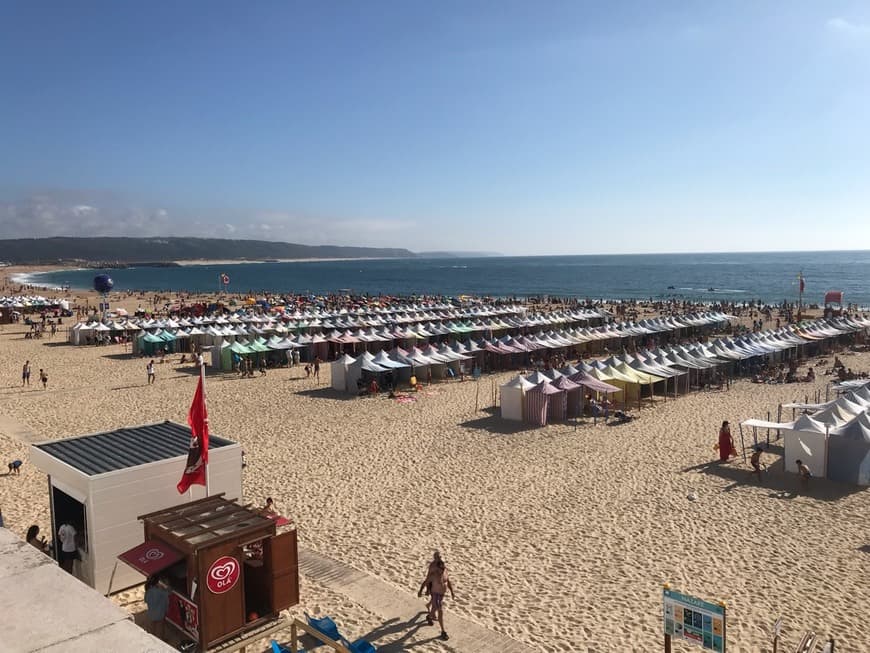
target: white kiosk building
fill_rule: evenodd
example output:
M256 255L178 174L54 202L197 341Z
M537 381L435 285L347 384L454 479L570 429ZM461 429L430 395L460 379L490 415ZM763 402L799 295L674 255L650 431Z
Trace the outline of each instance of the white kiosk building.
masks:
M30 458L34 465L48 475L51 517L51 531L56 541L58 528L67 522L77 530L80 561L75 564L75 573L84 582L104 594L129 587L139 584L145 579L126 564L116 565L118 555L142 543L142 527L138 516L205 497L205 487L196 485L182 495L177 490L187 459L192 430L186 425L167 421L101 433L31 444ZM239 444L210 434L208 468L210 493L240 499L242 495L242 450Z

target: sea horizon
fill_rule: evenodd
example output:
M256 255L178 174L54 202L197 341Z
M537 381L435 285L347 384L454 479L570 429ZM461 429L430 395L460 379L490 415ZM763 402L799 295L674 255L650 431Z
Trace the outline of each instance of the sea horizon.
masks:
M758 300L768 303L799 301L798 277L802 274L805 280L804 304L821 304L826 291L834 289L845 292L845 301L870 306L870 292L865 281L870 277L870 250L843 250L833 251L667 254L576 255L342 259L277 262L249 261L207 261L175 267L134 267L104 270L114 279L116 291L167 291L214 292L224 289L218 278L225 273L230 276L229 293L256 293L322 295L349 291L355 294L520 297L554 296L599 299L682 299L709 303ZM93 276L102 271L94 268L66 268L44 272L14 274L15 282L50 288L92 289Z

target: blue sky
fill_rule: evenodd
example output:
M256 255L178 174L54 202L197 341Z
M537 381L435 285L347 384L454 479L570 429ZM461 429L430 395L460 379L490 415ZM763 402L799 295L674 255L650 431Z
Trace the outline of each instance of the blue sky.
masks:
M721 3L473 2L20 2L0 4L0 143L0 237L63 235L191 235L432 249L489 250L512 254L840 249L870 247L870 83L870 5L863 2L725 2Z

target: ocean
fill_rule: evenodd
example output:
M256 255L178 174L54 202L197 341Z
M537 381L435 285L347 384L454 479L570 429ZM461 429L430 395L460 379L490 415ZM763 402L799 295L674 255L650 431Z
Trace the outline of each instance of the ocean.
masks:
M674 297L704 301L746 301L757 299L767 302L797 301L799 272L805 277L804 303L822 303L825 291L832 289L845 291L844 301L870 307L870 251L827 252L666 254L356 260L185 266L166 268L137 267L107 271L114 280L116 290L218 291L221 272L230 276L230 293L262 292L320 295L348 290L354 293L401 295L482 295L500 297L554 296L588 298L656 299ZM26 281L50 287L91 288L96 269L79 269L29 275Z

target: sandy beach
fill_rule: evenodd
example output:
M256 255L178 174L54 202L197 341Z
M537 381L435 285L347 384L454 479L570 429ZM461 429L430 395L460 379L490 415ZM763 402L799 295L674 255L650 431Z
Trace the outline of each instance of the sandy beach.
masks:
M806 493L799 492L796 476L784 473L776 447L763 457L770 468L759 485L741 459L726 465L712 464L718 425L774 413L778 403L800 400L826 385L823 375L814 384L758 385L740 380L727 391L698 392L643 408L635 421L618 427L557 425L536 429L501 421L492 408L491 391L513 374L486 376L480 381L481 410L475 411L475 381L443 383L424 389L413 403L399 403L385 397L356 399L331 391L327 364L319 384L305 379L301 368L281 369L251 380L213 373L206 378L211 431L242 443L247 455L243 499L260 505L268 495L299 525L300 545L330 556L413 594L433 548L440 548L452 572L458 599L447 602L446 615L459 614L546 652L652 651L661 649L661 588L665 581L684 593L727 602L729 651L771 651L769 631L776 617L783 615L785 648L793 647L806 629L837 638L837 651L866 652L870 636L866 605L870 605L869 492L816 479ZM176 361L157 366L157 383L147 387L143 360L125 355L124 346L71 347L61 331L54 340L24 340L24 325L5 325L0 328L0 443L5 458L25 460L20 477L6 476L0 486L0 503L8 528L22 536L30 524L49 525L46 477L27 462L27 443L10 435L9 424L26 425L38 441L168 419L184 423L197 378ZM302 577L302 603L292 613L330 614L348 632L359 636L378 628L384 620L363 607ZM20 371L25 358L49 373L49 386L21 388ZM410 639L416 651L447 651L450 643L431 641L433 630ZM870 354L844 353L842 362L856 370L870 369ZM141 610L140 589L116 595L115 599L133 612Z

